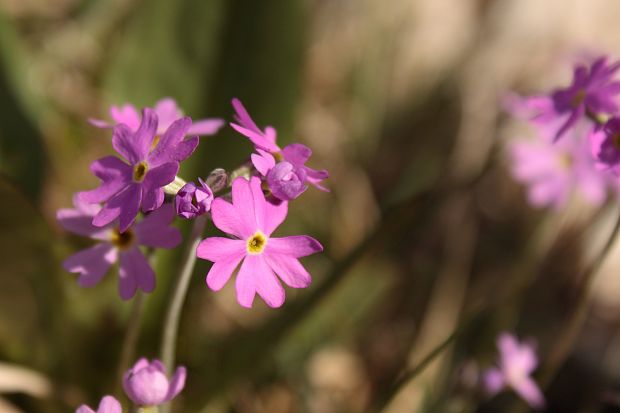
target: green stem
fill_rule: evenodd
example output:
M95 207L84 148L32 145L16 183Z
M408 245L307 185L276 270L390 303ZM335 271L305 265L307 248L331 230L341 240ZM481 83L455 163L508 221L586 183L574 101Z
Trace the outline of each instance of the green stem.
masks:
M545 388L549 385L568 356L586 318L589 306L591 291L595 277L616 240L620 230L620 213L607 241L599 253L588 267L586 267L580 279L583 284L579 291L576 301L577 303L569 317L564 329L557 338L555 344L549 354L545 365L542 370L540 383Z
M136 345L139 335L140 327L142 316L142 312L144 304L144 297L142 293L138 291L133 301L130 315L129 316L126 333L123 342L118 368L117 377L122 378L124 373L129 367L132 359L134 358ZM122 380L118 380L119 386Z

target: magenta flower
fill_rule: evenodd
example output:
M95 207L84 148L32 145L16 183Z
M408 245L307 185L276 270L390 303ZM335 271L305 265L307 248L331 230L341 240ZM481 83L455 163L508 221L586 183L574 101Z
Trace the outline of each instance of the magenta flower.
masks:
M573 135L578 135L579 130L558 142L553 142L553 128L548 126L539 126L535 129L537 133L531 140L516 140L509 145L509 151L511 163L511 171L514 178L528 187L528 200L534 207L542 207L549 206L557 210L566 205L572 194L576 193L593 205L599 205L605 200L609 183L608 178L595 167L591 152L589 139L580 139Z
M114 156L103 157L91 164L91 170L102 182L99 188L80 193L81 199L89 203L105 203L103 209L92 219L95 226L102 227L119 218L121 232L123 232L132 224L140 209L145 212L155 210L162 205L164 198L163 187L174 180L179 168L179 163L191 155L198 143L198 137L183 140L191 125L191 119L186 117L175 121L169 126L160 139L156 139L158 120L157 116L153 110L146 108L143 112L142 122L135 134L125 123L114 126L112 142L114 148L128 163Z
M256 176L249 181L240 177L232 183L232 204L220 198L215 199L211 207L212 218L215 225L221 230L232 235L235 239L216 237L208 238L199 243L196 256L214 262L206 278L207 285L213 290L218 291L227 283L235 269L241 263L235 284L239 305L250 308L257 293L270 307L280 307L285 301L285 292L279 281L278 277L288 286L294 288L306 288L311 282L311 276L297 259L323 250L321 244L310 236L294 236L274 239L271 235L287 216L287 203L283 202L277 205L267 202L261 189L260 181Z
M617 177L620 173L620 118L611 118L602 129L592 133L590 139L592 149L592 153L595 159L597 167L602 170L610 171Z
M77 409L75 413L122 413L122 409L120 404L118 400L111 396L108 395L103 397L100 403L96 412L87 405L82 405Z
M100 128L110 128L118 124L123 123L127 125L133 132L137 131L141 123L140 117L137 108L130 104L125 104L121 106L110 106L110 116L115 123L111 124L105 121L96 119L89 119L89 122L93 125ZM157 135L163 134L170 126L175 121L185 116L173 98L165 98L158 101L153 108L159 119L159 125L157 129ZM224 120L217 118L208 118L195 121L188 130L186 134L204 136L216 134L224 124Z
M619 110L616 101L616 96L620 91L620 82L613 80L620 66L620 61L609 65L606 57L600 57L589 67L579 64L574 70L573 81L569 87L555 90L548 96L534 96L524 99L519 105L518 111L522 116L529 117L533 122L538 124L557 123L558 127L554 132L553 139L557 140L570 128L576 125L578 121L587 116L596 117L613 115Z
M497 344L499 351L499 366L487 370L483 375L483 383L487 392L492 395L507 387L511 388L533 408L542 408L545 404L544 396L538 386L530 376L537 366L538 362L533 346L526 343L519 343L513 335L507 333L503 333L498 337Z
M198 178L200 186L196 186L193 182L189 182L181 188L175 197L174 203L177 215L187 219L191 219L204 214L210 210L213 199L213 192L209 186L200 178Z
M328 172L324 170L315 170L305 165L312 153L311 149L304 145L296 143L291 144L281 149L276 143L276 131L272 126L267 126L264 131L257 126L239 100L235 98L232 102L236 112L235 119L238 123L231 123L232 127L241 134L249 138L254 145L257 153L251 155L252 163L262 176L268 177L268 183L273 193L282 200L290 200L300 195L306 189L305 182L309 183L321 190L328 191L319 183L328 177ZM269 180L269 173L276 165L276 160L285 164L279 167L280 171L273 173ZM300 182L296 182L300 179L304 180ZM273 183L277 184L272 188Z
M150 362L145 358L141 358L135 363L133 367L126 372L123 378L123 388L128 397L138 406L156 406L168 402L178 395L184 387L186 376L186 369L182 366L178 367L172 377L169 380L166 375L166 370L163 364L158 360L154 360Z
M91 287L99 283L114 262L120 262L119 275L119 295L124 301L133 297L137 289L147 292L153 291L155 287L155 274L139 247L139 245L156 248L173 248L181 242L181 234L179 230L169 226L175 215L172 206L168 204L148 215L133 227L123 232L112 224L102 227L95 227L92 223L92 219L102 208L98 205L88 205L75 196L74 201L75 209L62 209L57 212L57 218L60 224L68 231L100 241L96 245L76 253L64 261L63 266L69 272L79 274L78 284L83 287Z

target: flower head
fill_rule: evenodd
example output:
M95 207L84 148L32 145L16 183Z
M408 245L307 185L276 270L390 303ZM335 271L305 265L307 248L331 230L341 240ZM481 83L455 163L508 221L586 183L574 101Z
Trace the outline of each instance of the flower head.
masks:
M119 218L121 232L125 231L135 219L140 209L145 212L155 210L162 205L164 198L163 187L173 181L178 171L180 162L190 156L198 144L198 138L183 139L192 124L191 119L186 117L175 121L167 128L160 139L156 139L159 118L153 110L147 108L143 111L141 125L135 133L125 123L114 126L112 142L113 146L125 161L113 156L104 157L91 164L91 170L102 182L99 188L80 193L81 200L90 203L105 203L104 207L93 219L93 225L100 227L105 226Z
M302 187L305 191L305 182L309 183L321 190L328 191L319 183L330 175L326 170L315 170L305 165L312 153L311 149L304 145L296 143L288 145L281 149L276 142L276 130L268 125L263 131L257 126L239 100L234 98L232 103L236 112L235 117L236 123L231 123L232 127L238 132L250 139L255 147L256 153L251 156L252 163L262 176L268 177L269 173L276 165L276 161L280 162L284 161L288 164L279 166L280 172L274 173L280 176L283 170L296 171L292 174L286 174L297 179L304 178L300 183L295 185L297 189L290 191L291 185L286 184L289 190L283 190L282 179L275 179L272 173L271 183L268 178L268 183L273 193L282 200L289 200L298 196L303 192ZM277 184L272 188L270 183ZM278 192L283 197L278 196Z
M111 396L108 395L103 397L100 403L96 412L87 405L83 405L78 408L75 413L121 413L122 409L120 404L118 400Z
M598 169L612 171L616 177L620 172L620 118L613 117L604 126L602 130L598 130L591 134L591 140L592 153L596 162Z
M286 161L281 161L268 171L266 178L268 185L274 196L281 200L291 200L296 198L307 189L306 180L306 174L305 170L294 165Z
M181 242L181 234L179 230L169 226L174 218L174 211L171 205L167 204L147 216L130 229L122 232L112 223L103 227L95 227L92 223L93 216L100 212L100 205L88 205L75 196L74 201L75 209L62 209L57 212L57 219L62 226L69 231L99 241L96 245L76 253L64 261L63 266L67 271L79 274L78 284L83 287L91 287L99 283L114 262L120 262L119 275L119 296L125 300L132 298L138 289L148 293L155 289L155 273L138 246L161 248L173 248Z
M488 369L483 375L483 382L488 393L493 395L506 387L510 387L526 401L532 408L542 408L545 404L544 398L538 386L530 376L537 366L538 362L533 346L527 343L519 343L513 335L507 333L503 333L498 337L497 346L499 350L499 360L498 367Z
M121 123L126 124L133 132L137 131L141 123L140 116L136 107L130 104L125 104L121 106L112 105L110 108L110 116L115 123L111 124L105 121L96 119L89 119L89 122L93 125L100 128L110 128ZM159 124L157 130L158 135L163 134L173 122L183 117L183 112L178 106L175 100L171 98L163 98L156 103L153 108L159 119ZM204 136L216 134L224 124L224 120L217 118L210 118L197 120L189 127L187 134Z
M156 406L167 402L171 400L181 392L185 385L186 371L185 366L178 367L172 377L168 379L164 365L158 360L154 360L150 363L146 358L142 358L135 363L133 367L126 372L123 378L123 388L128 397L138 406Z
M213 193L210 187L200 178L198 178L200 186L196 186L193 182L189 182L181 188L175 197L175 208L178 215L187 219L191 219L204 214L210 210L213 199Z
M557 89L547 96L534 96L524 99L519 105L518 111L524 116L530 118L534 123L541 124L554 123L558 125L553 134L553 139L557 140L586 116L595 117L614 115L618 109L616 97L620 91L620 82L613 80L620 66L620 62L609 64L606 57L601 57L592 63L589 67L585 65L577 65L574 70L573 80L570 86L562 89Z
M218 291L227 283L236 267L241 264L235 283L238 302L245 307L251 307L256 293L271 307L280 307L285 301L285 292L279 281L278 277L287 285L293 288L306 288L311 282L310 275L297 259L323 250L321 244L309 236L296 236L277 238L271 236L274 231L283 221L287 214L287 203L283 202L277 205L267 202L261 189L260 180L255 176L249 181L241 177L232 182L232 204L220 198L214 200L211 209L213 222L221 230L232 235L234 239L218 237L207 238L200 243L197 249L197 256L214 263L207 275L206 282L211 289Z

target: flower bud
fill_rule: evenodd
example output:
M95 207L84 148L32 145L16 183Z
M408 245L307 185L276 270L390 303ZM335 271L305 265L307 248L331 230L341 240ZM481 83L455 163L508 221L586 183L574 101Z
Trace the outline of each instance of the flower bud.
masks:
M214 199L212 190L202 179L198 178L200 186L196 186L193 182L189 182L180 189L175 197L174 203L177 215L187 219L191 219L204 214L210 210L212 201Z
M142 358L129 370L125 374L123 380L123 387L128 397L138 406L156 406L169 401L177 395L183 388L185 383L186 371L184 367L178 367L173 376L170 380L166 377L164 365L158 360L154 360L149 363L147 359Z
M220 168L216 168L209 174L205 180L207 184L215 194L226 187L228 183L228 174L225 169Z
M303 168L299 168L286 161L281 161L272 168L271 168L266 177L269 188L274 196L281 200L286 201L291 200L296 198L307 189L306 180L306 173Z

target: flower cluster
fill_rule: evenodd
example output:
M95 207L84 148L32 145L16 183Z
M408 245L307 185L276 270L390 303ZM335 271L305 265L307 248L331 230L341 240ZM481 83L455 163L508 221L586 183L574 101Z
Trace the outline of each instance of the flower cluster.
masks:
M177 396L184 388L186 376L186 369L182 366L177 368L170 380L166 375L166 371L164 365L158 360L154 360L150 362L145 358L141 358L124 374L123 381L123 388L127 396L136 406L146 408L158 406L168 402ZM122 409L118 400L108 395L103 397L96 411L96 413L121 413ZM81 405L76 411L76 413L95 413L93 409L85 405Z
M202 241L196 252L196 256L214 262L206 278L208 287L216 291L222 288L239 266L235 284L238 302L244 307L251 307L256 293L271 307L280 307L286 298L280 280L291 288L305 288L312 279L298 258L322 251L321 243L308 236L273 237L272 233L287 218L288 202L300 196L311 185L326 191L321 183L329 174L306 166L312 150L302 144L292 143L281 149L276 143L276 131L271 125L260 130L239 100L233 98L234 120L230 125L254 144L255 153L251 154L249 163L239 168L244 174L217 169L203 179L188 183L177 175L181 163L192 155L199 143L198 135L213 135L225 124L222 119L205 119L194 122L183 114L173 99L161 99L153 108L143 108L140 114L133 105L112 106L110 113L113 122L91 119L93 126L112 129L112 145L117 154L104 157L92 163L90 170L101 182L98 188L77 193L74 199L74 208L58 210L57 217L60 223L68 231L93 239L96 244L69 257L64 263L65 270L79 274L78 285L89 287L98 284L114 263L119 263L119 296L125 300L131 299L138 290L148 293L156 288L156 276L148 261L148 251L157 248L174 248L182 242L180 231L171 226L175 216L190 220L205 215L211 218L215 226L233 238L210 237ZM230 183L231 175L239 176Z
M572 83L568 87L554 90L547 95L540 95L523 98L511 96L507 100L507 110L517 118L528 120L533 127L534 133L530 140L519 140L510 144L509 149L513 177L528 186L528 198L531 204L538 207L549 206L556 209L563 207L574 193L594 205L600 205L609 193L618 191L618 174L620 166L620 108L617 101L620 90L620 81L615 79L620 68L620 62L609 63L607 57L602 57L587 65L576 65Z

